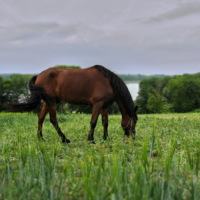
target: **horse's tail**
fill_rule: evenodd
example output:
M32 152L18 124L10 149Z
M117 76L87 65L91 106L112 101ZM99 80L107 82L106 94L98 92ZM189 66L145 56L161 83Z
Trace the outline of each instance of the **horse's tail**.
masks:
M5 108L7 112L28 112L32 111L38 107L41 103L41 100L46 98L45 97L44 91L45 92L44 88L40 87L36 85L35 86L35 82L37 78L37 76L33 76L30 81L29 84L29 89L31 93L31 94L30 98L23 103L19 103L5 104L4 107Z

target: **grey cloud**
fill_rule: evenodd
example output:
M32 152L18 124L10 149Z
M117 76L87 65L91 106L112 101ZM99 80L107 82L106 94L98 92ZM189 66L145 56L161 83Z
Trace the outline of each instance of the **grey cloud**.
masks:
M171 73L180 73L188 68L184 66L190 66L189 70L192 72L200 70L197 66L200 62L198 54L200 45L199 25L200 17L197 11L200 5L198 2L186 0L182 4L177 0L170 0L166 2L155 0L150 1L146 0L137 1L127 0L123 1L113 0L91 1L93 0L73 1L67 1L63 0L53 1L48 1L6 0L0 10L0 70L5 72L19 70L36 73L48 67L58 64L73 64L87 67L96 64L100 64L104 65L117 73Z
M145 23L160 22L162 22L168 20L173 20L190 15L198 14L199 16L200 12L200 3L198 2L188 2L190 3L178 4L177 7L163 14L161 14L155 17L153 17L145 21Z
M70 25L66 25L64 26L54 22L50 22L46 23L38 23L24 24L13 26L12 28L8 27L0 28L1 38L0 37L1 44L6 43L8 46L8 44L12 44L14 42L21 42L21 44L23 44L27 46L33 43L38 43L39 46L41 42L42 43L51 43L56 41L60 41L77 33L78 25L79 24Z
M82 67L88 67L97 64L101 64L114 71L117 73L144 73L148 74L157 73L166 73L170 74L175 73L185 73L189 71L194 73L200 61L198 54L200 50L197 44L196 48L193 46L181 45L178 47L165 46L156 48L154 47L144 50L138 51L138 49L131 46L121 46L121 48L100 46L97 48L90 45L76 45L54 44L50 44L47 49L45 45L36 45L28 49L24 47L18 48L13 48L12 51L5 51L4 54L0 54L1 66L8 67L20 68L24 65L25 72L28 68L30 72L35 73L39 72L51 66L59 64L69 64L79 65ZM188 52L192 52L192 54L188 54ZM12 59L9 58L12 54Z

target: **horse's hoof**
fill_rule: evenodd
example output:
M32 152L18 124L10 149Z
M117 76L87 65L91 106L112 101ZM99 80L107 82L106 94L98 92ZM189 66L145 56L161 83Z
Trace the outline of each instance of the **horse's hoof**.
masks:
M92 140L87 142L91 143L89 144L96 144L94 140Z
M40 140L38 141L45 142L45 139L41 137L42 138L37 138Z
M70 143L70 139L69 141L66 137L62 142L65 143Z

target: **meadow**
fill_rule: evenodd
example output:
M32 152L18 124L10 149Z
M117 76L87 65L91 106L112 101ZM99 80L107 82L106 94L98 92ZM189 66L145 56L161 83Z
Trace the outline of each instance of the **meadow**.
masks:
M44 142L37 140L37 115L33 114L24 114L0 113L0 199L46 199L65 199L69 200L73 199L100 200L110 199L114 200L129 199L131 200L136 199L140 200L145 199L159 200L170 199L200 199L200 116L198 113L176 114L137 115L139 119L136 128L136 140L124 138L123 131L120 125L121 119L121 115L109 115L109 140L103 141L103 129L100 116L94 135L96 145L90 144L86 141L89 130L89 124L91 116L86 114L78 114L58 115L59 124L63 132L71 142L70 144L62 144L55 129L49 121L49 117L46 117L43 128Z

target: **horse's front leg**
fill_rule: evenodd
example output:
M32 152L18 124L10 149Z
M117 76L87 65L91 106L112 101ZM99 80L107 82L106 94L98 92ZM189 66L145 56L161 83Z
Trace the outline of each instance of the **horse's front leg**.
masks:
M90 141L94 144L95 144L94 139L94 129L95 129L99 114L100 114L100 111L103 105L103 102L99 102L94 104L93 105L92 115L90 125L90 131L88 137L88 141Z
M108 129L107 131L108 125L108 108L102 108L101 110L102 120L102 124L104 128L104 134L103 139L106 140L108 136Z

